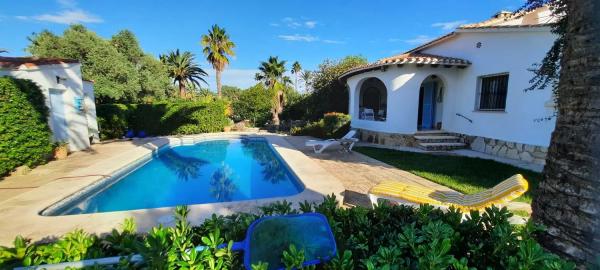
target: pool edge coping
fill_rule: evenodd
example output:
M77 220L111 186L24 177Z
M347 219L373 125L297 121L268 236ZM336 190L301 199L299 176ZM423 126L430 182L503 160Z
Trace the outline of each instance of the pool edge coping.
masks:
M194 205L190 205L190 221L194 224L198 224L213 214L224 215L240 212L254 212L259 206L286 199L297 207L297 203L306 201L321 201L324 195L334 194L342 201L344 188L341 182L318 164L285 140L285 136L271 133L241 132L230 132L226 133L214 133L184 136L157 137L150 141L107 159L101 160L90 166L74 170L64 176L73 178L60 179L43 185L37 188L4 201L0 208L0 229L3 233L0 237L0 245L9 245L16 235L22 235L36 241L48 237L56 237L76 228L81 228L88 232L99 234L108 233L126 218L135 217L139 231L146 231L157 224L172 225L173 221L171 217L173 207L99 213L64 216L43 216L38 214L44 209L105 178L101 176L83 176L87 175L114 174L138 160L148 156L163 146L174 141L187 142L197 142L212 138L229 139L247 135L264 137L290 170L304 186L304 190L296 195L252 200Z

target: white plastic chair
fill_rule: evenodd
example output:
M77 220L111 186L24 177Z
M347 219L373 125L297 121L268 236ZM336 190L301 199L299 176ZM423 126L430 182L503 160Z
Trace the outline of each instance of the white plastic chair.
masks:
M359 139L353 137L356 135L356 130L351 130L345 135L339 139L317 140L310 140L306 141L305 146L312 147L315 153L321 153L327 148L333 145L341 145L349 152L351 151L355 143L359 141Z

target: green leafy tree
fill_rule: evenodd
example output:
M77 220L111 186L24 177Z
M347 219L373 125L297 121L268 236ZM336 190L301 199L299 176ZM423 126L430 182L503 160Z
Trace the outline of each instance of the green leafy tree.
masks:
M178 84L180 97L186 97L186 84L188 83L199 87L201 82L207 83L204 78L207 74L199 65L195 63L194 55L190 52L186 51L182 53L178 50L173 51L166 55L160 55L161 62L166 65L169 76L173 79L173 82Z
M221 97L221 73L229 63L229 56L235 56L234 52L235 44L230 39L224 28L222 28L215 24L209 30L208 34L202 36L201 41L201 45L204 47L203 52L207 60L212 66L216 73L217 93L218 97Z
M302 72L302 68L299 62L297 61L295 61L292 65L291 73L295 75L295 81L294 86L296 91L298 91L298 75L299 77L301 70Z
M30 43L26 50L33 55L40 57L52 57L76 59L81 62L83 78L95 81L95 93L98 103L117 102L137 102L147 99L162 99L169 88L167 71L157 59L144 53L140 46L136 37L131 31L125 30L121 31L108 40L104 39L81 25L72 25L63 32L62 36L58 36L47 30L42 31L29 37Z
M295 104L292 108L287 108L292 111L305 112L304 117L308 120L319 120L325 113L334 112L348 113L349 94L344 82L340 82L338 78L345 72L350 69L367 64L367 59L361 56L348 56L339 60L326 60L320 64L317 70L312 72L304 71L303 76L306 85L305 88L311 87L312 89L305 98Z
M310 92L309 90L309 86L313 75L311 71L305 70L304 70L301 75L301 78L304 83L304 90L306 93Z
M286 61L280 60L276 56L272 56L265 62L261 62L259 68L259 72L255 74L255 79L264 83L272 93L272 122L273 125L278 126L280 122L279 115L283 110L285 103L285 99L284 90L285 86L291 82L289 78L284 75L286 71L285 65Z
M254 86L242 91L241 92L238 99L232 100L233 116L234 120L240 121L243 120L250 120L253 124L261 126L265 124L269 120L272 107L272 97L270 91L265 87L263 83L259 83Z
M236 100L238 100L240 95L243 90L237 87L233 86L224 85L223 87L222 85L222 96L228 99L229 101L233 102Z

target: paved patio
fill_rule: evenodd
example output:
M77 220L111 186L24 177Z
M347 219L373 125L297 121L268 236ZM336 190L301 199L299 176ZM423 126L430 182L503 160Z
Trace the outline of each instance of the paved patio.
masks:
M454 191L445 186L430 181L367 156L356 152L348 153L342 152L340 147L331 147L320 154L315 154L311 148L303 146L305 141L314 138L303 136L289 136L285 139L295 147L314 160L327 171L339 179L345 187L346 191L344 198L347 205L358 205L369 207L370 203L367 196L368 190L383 180L395 180L409 184L415 185L419 185L444 191ZM507 207L511 209L522 210L530 212L530 205L522 202L511 202Z
M0 202L24 193L48 183L61 179L74 170L90 166L102 160L113 158L119 154L135 148L147 142L152 139L139 139L137 140L123 140L106 142L92 145L90 150L71 153L66 159L53 161L35 168L25 175L13 175L6 177L0 181Z

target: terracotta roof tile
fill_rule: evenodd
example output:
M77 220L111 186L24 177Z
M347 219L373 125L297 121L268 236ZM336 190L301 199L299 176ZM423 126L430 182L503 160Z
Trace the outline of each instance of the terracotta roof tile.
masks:
M60 64L73 63L77 63L80 61L72 59L50 58L26 57L0 57L0 68L17 68L24 64L27 68L39 66L48 65Z
M441 65L452 66L465 67L471 64L470 61L458 58L428 54L418 53L407 53L381 59L373 63L351 69L342 74L339 78L344 79L358 73L374 70L385 66L392 65L415 64Z

